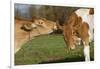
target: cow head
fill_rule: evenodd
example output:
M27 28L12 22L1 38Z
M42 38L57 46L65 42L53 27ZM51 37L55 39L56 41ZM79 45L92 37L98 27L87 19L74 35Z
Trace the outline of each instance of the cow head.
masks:
M44 18L36 18L38 19L34 19L34 24L40 27L47 29L51 29L52 31L57 30L57 27L56 22L51 21Z

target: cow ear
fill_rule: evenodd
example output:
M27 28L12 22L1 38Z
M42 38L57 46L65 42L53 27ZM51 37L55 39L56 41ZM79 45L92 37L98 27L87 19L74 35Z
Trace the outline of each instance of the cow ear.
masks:
M94 13L94 8L90 8L89 13L91 15L95 14Z

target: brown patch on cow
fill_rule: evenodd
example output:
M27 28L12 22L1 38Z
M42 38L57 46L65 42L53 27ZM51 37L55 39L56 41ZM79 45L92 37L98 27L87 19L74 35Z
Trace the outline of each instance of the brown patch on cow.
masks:
M95 14L94 13L94 8L90 8L89 13L91 15Z
M79 25L78 24L78 17L74 12L69 18L67 22L65 23L64 24L63 29L63 33L66 44L68 44L69 48L74 49L75 47L73 36L75 34L72 34L76 31L74 30L75 26Z
M80 27L79 27L77 31L82 39L84 40L85 37L90 36L88 35L89 25L87 23L83 22Z
M73 46L74 46L74 41L72 37L73 35L73 31L71 26L67 25L65 26L64 27L63 32L65 43L68 44L69 48Z
M68 25L69 24L73 26L77 24L77 16L74 12L69 18L67 22L65 23L64 24L64 25Z

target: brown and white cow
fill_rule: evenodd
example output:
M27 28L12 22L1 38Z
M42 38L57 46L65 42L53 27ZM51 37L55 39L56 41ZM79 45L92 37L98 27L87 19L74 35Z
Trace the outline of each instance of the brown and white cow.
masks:
M64 23L63 28L62 27L64 38L67 45L68 43L69 48L74 49L75 49L75 46L76 38L80 38L82 40L84 47L84 51L85 61L90 61L90 52L89 48L90 50L89 45L89 41L92 40L93 40L93 22L94 14L93 16L94 12L94 9L93 8L89 9L84 9L86 8L82 9L79 9L77 10L73 13L72 14L69 18L67 22Z

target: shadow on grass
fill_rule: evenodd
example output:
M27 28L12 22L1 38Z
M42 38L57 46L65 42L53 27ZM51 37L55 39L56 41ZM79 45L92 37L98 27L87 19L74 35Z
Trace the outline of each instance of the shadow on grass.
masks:
M60 59L53 60L49 60L38 63L40 64L44 64L55 63L60 63L73 62L81 62L85 61L84 58L85 57L74 57L70 58ZM94 61L94 58L91 58L91 61Z

